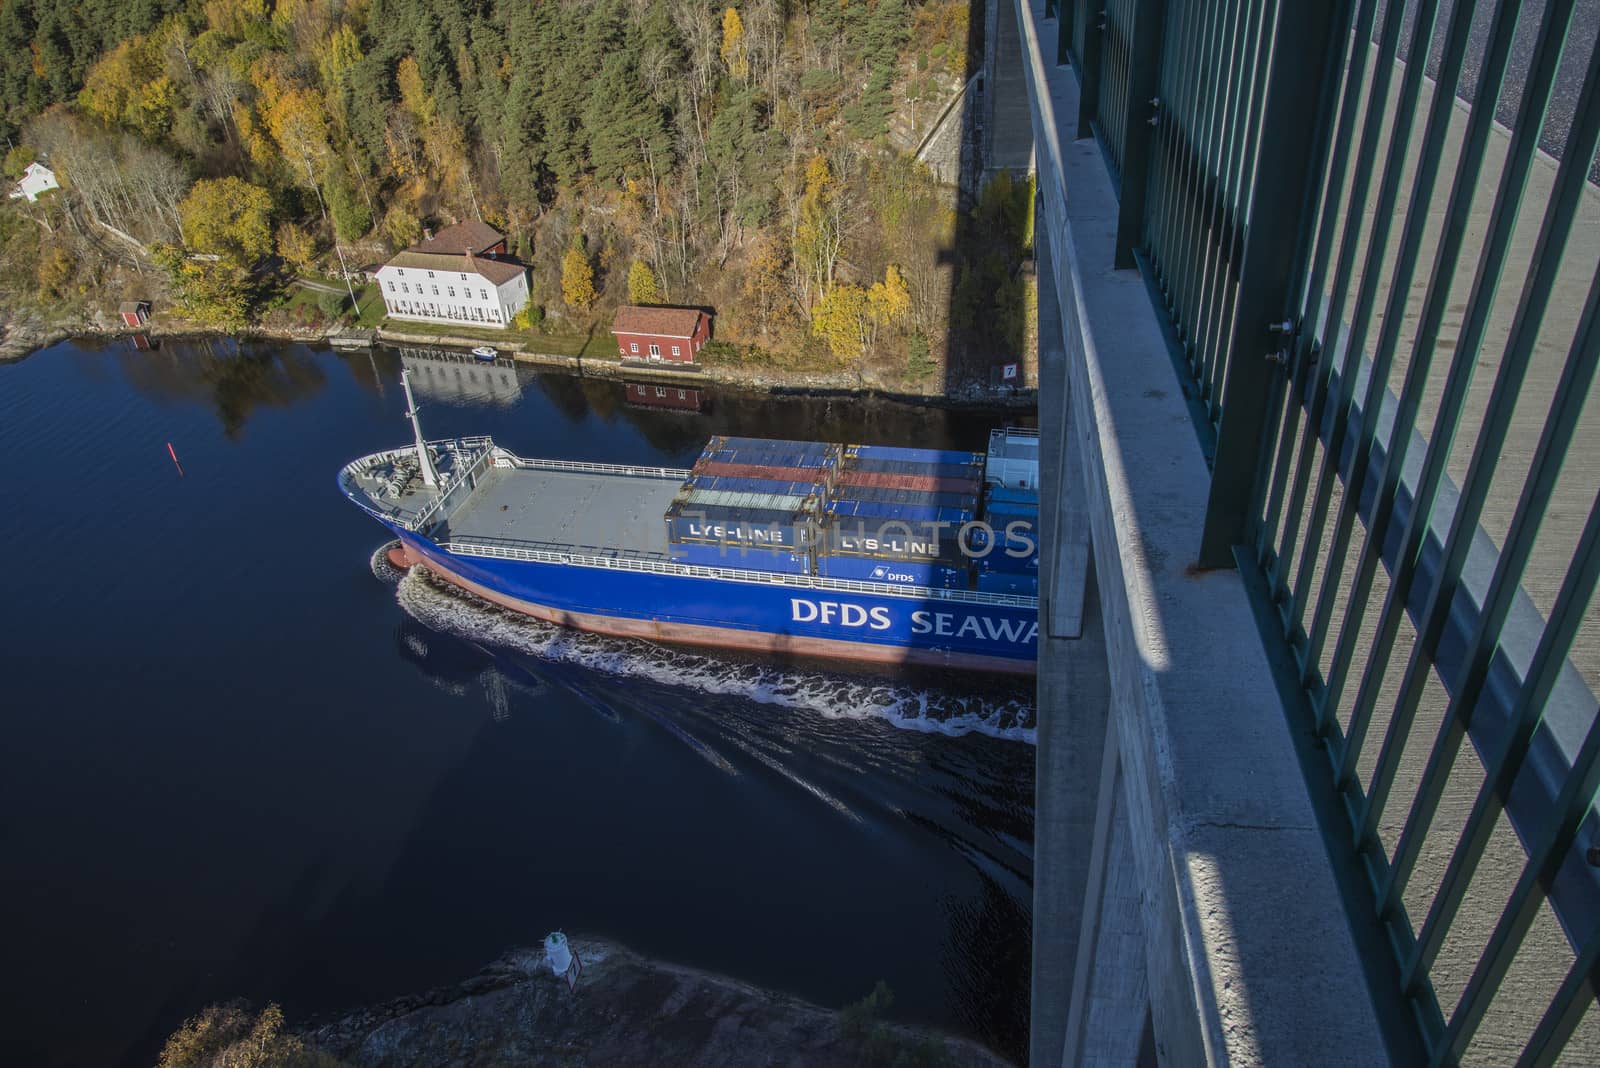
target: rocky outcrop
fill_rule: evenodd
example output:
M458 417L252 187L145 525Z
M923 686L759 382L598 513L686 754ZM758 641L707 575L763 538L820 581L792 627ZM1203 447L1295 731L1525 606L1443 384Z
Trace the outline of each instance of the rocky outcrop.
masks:
M366 1068L417 1066L547 1064L570 1066L658 1065L709 1066L801 1065L846 1068L872 1064L939 1065L996 1068L1008 1062L968 1041L825 1009L794 998L686 967L649 960L616 944L576 937L570 944L582 960L582 975L574 990L548 969L542 949L512 952L464 983L361 1011L308 1030L305 1037L344 1062Z

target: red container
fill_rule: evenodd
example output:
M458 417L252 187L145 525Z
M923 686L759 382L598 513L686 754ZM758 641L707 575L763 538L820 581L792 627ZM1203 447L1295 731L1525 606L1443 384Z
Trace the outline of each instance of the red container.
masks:
M806 467L783 467L760 465L702 461L696 463L692 469L694 474L709 476L728 476L792 482L818 483L825 480L826 469L820 466Z
M922 475L847 470L839 474L837 482L841 485L867 486L872 488L969 494L976 494L978 487L976 480Z

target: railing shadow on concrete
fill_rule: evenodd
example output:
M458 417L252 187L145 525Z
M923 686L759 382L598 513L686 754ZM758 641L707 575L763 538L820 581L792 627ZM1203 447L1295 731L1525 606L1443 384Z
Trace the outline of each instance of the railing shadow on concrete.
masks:
M1034 1039L1036 1061L1116 1059L1140 1027L1133 1005L1148 1005L1146 1051L1166 1060L1551 1063L1564 1047L1597 1049L1600 1021L1584 1021L1600 961L1600 881L1592 864L1600 743L1592 674L1568 650L1594 650L1600 516L1588 467L1563 462L1600 431L1585 397L1600 358L1600 272L1585 293L1600 197L1586 181L1600 137L1600 51L1564 57L1576 5L1562 1L1524 12L1514 3L1292 5L1266 0L1221 4L1017 0L1039 162L1041 204L1058 315L1041 306L1041 339L1059 340L1040 409L1063 448L1060 508L1091 525L1104 652L1048 642L1041 655L1041 724L1065 718L1074 731L1041 732ZM1291 870L1240 879L1267 833L1220 836L1208 851L1200 826L1316 832L1324 841ZM1088 691L1103 676L1105 762L1063 748L1094 749L1098 707L1076 708L1057 675ZM1272 818L1247 826L1229 776L1273 789ZM1139 908L1120 909L1119 834L1138 874ZM1306 990L1260 949L1276 943L1286 965L1330 979ZM1471 374L1489 337L1504 348L1492 376ZM1115 1000L1096 992L1143 968ZM1261 926L1281 925L1301 936L1293 948ZM1501 300L1501 277L1527 280ZM1571 107L1553 139L1550 114ZM1435 350L1450 372L1429 374Z

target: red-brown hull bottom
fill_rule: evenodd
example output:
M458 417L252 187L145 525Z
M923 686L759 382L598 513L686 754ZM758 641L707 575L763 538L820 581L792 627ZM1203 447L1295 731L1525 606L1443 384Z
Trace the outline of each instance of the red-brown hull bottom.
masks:
M668 643L745 650L771 655L935 667L1030 676L1036 674L1036 663L1009 658L842 641L709 626L624 618L555 609L498 593L457 574L434 560L416 558L403 546L390 551L401 558L394 565L403 570L418 562L442 579L485 600L545 622L599 634Z

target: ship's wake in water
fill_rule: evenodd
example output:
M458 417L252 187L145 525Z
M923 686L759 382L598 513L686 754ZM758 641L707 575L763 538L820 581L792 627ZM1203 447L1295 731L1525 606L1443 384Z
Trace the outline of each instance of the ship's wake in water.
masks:
M436 579L422 567L413 567L398 580L397 599L405 613L429 628L472 641L517 651L543 660L567 663L615 676L646 679L659 684L748 699L758 703L806 710L831 719L881 719L903 729L960 736L970 732L1035 744L1035 710L1030 693L1014 682L994 692L963 693L902 680L887 680L803 670L789 665L723 659L682 648L592 634L547 624L488 603ZM372 557L373 573L385 579L394 573L379 549Z

